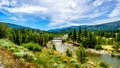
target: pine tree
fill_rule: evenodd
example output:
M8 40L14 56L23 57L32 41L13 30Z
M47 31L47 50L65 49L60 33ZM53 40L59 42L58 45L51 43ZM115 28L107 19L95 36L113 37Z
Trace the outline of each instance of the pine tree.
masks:
M53 46L53 50L56 50L56 46L54 44Z
M71 30L68 34L68 38L71 39L72 39L72 32Z
M120 34L119 32L116 36L116 50L119 51L120 43Z
M86 27L85 26L84 33L84 37L87 37L88 36L88 32Z
M68 49L66 51L66 55L70 57L72 57L72 51Z
M72 38L73 42L75 42L77 38L76 34L76 30L74 29L72 34Z
M82 63L84 63L86 59L85 60L86 54L84 47L81 45L80 45L77 51L78 62L79 61Z
M81 40L80 38L82 31L81 30L81 26L79 26L78 35L78 42L82 41Z
M11 29L9 28L7 24L3 23L0 22L0 38L8 38L10 34Z

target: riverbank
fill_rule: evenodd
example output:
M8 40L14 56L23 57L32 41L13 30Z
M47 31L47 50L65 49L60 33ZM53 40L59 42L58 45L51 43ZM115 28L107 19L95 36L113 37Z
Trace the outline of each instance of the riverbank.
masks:
M92 49L88 48L90 49L86 49L86 51L91 53L98 54L107 54L111 56L112 57L116 57L120 59L120 53L115 51L103 50L98 50Z
M97 50L89 48L90 49L86 49L87 52L89 52L97 54L109 54L109 52L104 50Z

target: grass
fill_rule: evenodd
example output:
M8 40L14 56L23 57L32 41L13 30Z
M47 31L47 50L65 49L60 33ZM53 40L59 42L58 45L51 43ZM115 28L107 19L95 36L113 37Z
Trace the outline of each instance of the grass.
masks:
M3 55L1 56L5 59L1 61L5 64L5 66L9 67L8 68L12 67L13 68L17 67L15 68L20 68L20 66L23 66L25 68L37 68L35 67L42 68L57 68L55 67L59 68L58 67L62 68L66 67L69 68L77 66L81 65L80 64L76 59L77 58L71 57L69 57L58 52L52 49L42 49L41 52L37 51L36 53L36 51L32 51L28 49L29 48L23 46L19 46L10 41L6 39L0 39L0 55ZM9 61L10 59L10 63Z
M10 41L6 39L0 39L0 56L1 54L4 59L2 61L4 65L8 68L23 68L21 67L26 68L73 68L90 67L95 68L95 65L93 64L91 64L87 62L83 64L79 63L81 62L77 60L79 59L75 56L74 55L70 57L57 51L53 49L46 49L42 48L44 49L41 48L41 51L37 51L31 50L25 46L29 46L27 45L30 44L30 46L34 48L32 45L33 43L23 44L25 45L19 46ZM34 44L34 46L36 45L36 47L40 47L37 45L39 44Z
M109 51L114 51L114 48L113 50L112 45L106 45L101 47L104 48L102 49Z

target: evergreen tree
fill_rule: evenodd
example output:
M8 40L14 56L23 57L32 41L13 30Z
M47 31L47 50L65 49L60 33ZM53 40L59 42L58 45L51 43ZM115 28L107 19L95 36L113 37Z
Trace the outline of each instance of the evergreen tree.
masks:
M68 34L68 38L71 39L72 39L72 32L71 30Z
M76 30L74 29L72 34L72 38L73 42L75 42L77 38L76 34Z
M53 50L56 50L56 46L54 44L53 46Z
M78 42L82 41L81 40L80 36L81 36L82 31L81 30L81 26L79 26L78 35Z
M66 55L70 57L72 57L72 53L71 50L67 49L66 51Z
M119 32L116 36L116 50L119 51L120 43L120 34Z
M10 34L11 30L8 26L8 25L4 23L0 23L0 38L8 38Z
M90 33L89 39L90 37L89 42L89 46L90 48L94 48L97 43L96 36L92 33Z
M84 37L87 37L88 36L88 32L86 27L85 26L84 33Z
M80 45L77 51L78 62L79 61L82 63L84 63L86 59L85 56L86 58L86 53L84 47L81 45Z

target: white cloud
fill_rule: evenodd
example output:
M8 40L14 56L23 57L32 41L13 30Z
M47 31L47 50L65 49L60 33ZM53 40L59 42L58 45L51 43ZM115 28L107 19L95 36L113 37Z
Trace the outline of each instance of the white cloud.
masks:
M69 23L64 24L64 26L62 25L57 28L62 28L72 26L78 26L82 25L82 24L69 22Z
M93 3L93 5L97 7L102 5L106 2L110 2L115 0L95 0Z
M3 9L11 13L17 14L15 13L19 14L18 15L22 13L24 17L24 14L31 14L36 15L42 18L49 17L50 17L50 22L47 27L51 27L50 28L54 26L55 27L61 27L73 25L78 25L81 23L71 23L71 21L81 19L91 19L102 16L103 15L109 11L108 9L111 9L111 6L113 6L114 2L112 2L116 0L10 0L12 1L8 0L2 0L2 4L0 2L0 5L2 5L2 10ZM120 8L116 8L118 9L114 9L110 16L117 15ZM8 7L3 7L3 5L7 4L5 5L10 5L14 6L12 8ZM18 19L14 18L12 19L16 20ZM111 4L106 4L109 2ZM3 2L6 1L7 1L7 3ZM11 4L13 3L14 5ZM107 5L104 5L105 4Z
M45 8L38 6L28 5L24 5L20 7L11 8L7 8L8 11L14 13L30 13L43 12L47 11L47 8Z
M99 24L107 23L111 22L120 21L120 17L112 17L110 18L98 20L93 22L94 25Z
M18 21L21 22L19 21L25 22L26 20L21 16L17 16L19 17L11 17L10 19L14 21Z
M115 9L113 9L112 13L109 14L109 17L114 17L120 15L120 3L117 4Z
M7 0L1 0L0 3L0 7L1 9L3 5L8 5L6 6L10 5L9 1Z
M4 6L12 6L16 5L17 1L18 0L0 0L0 8L4 8Z
M98 6L102 5L105 0L97 0L93 2L93 4L94 6Z

